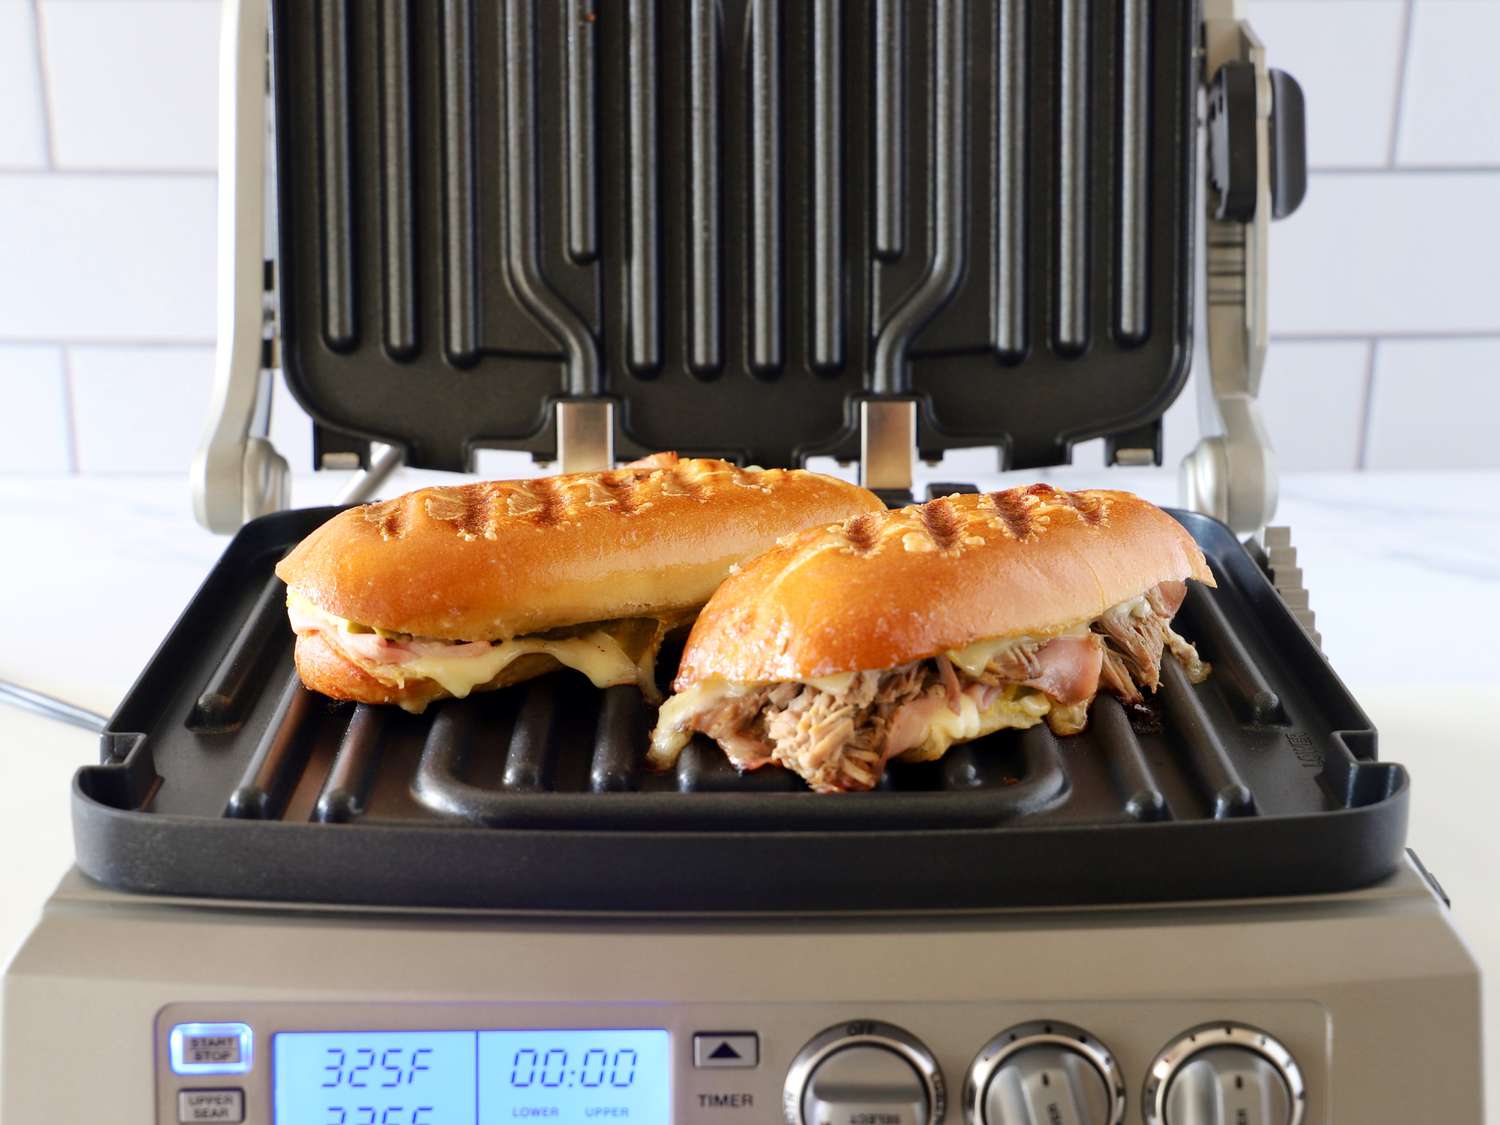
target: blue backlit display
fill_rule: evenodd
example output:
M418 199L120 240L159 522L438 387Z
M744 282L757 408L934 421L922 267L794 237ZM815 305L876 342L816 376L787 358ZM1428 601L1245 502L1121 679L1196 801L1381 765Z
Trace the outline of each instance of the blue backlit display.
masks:
M544 1121L551 1125L598 1125L607 1121L632 1125L667 1125L671 1118L669 1035L661 1029L543 1030L524 1031L282 1032L273 1039L274 1125L515 1125L519 1121Z

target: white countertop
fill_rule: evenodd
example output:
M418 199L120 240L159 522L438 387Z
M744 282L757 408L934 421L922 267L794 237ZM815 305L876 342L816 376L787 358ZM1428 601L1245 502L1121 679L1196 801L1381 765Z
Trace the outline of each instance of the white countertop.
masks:
M1410 842L1452 895L1455 919L1494 981L1500 981L1500 897L1493 892L1500 840L1493 794L1500 792L1500 730L1492 717L1500 685L1492 644L1500 601L1500 472L1422 474L1300 474L1285 479L1276 522L1290 524L1326 653L1379 727L1382 757L1408 764L1414 775ZM185 482L174 478L31 478L0 478L0 527L0 675L106 713L118 702L227 542L203 531L192 521ZM96 739L89 734L0 705L0 963L6 962L72 857L67 788L74 768L96 758ZM1047 475L1053 482L1130 488L1160 503L1176 502L1175 476L1167 470L1061 470ZM293 495L299 506L327 503L342 483L340 474L297 479ZM383 491L389 495L440 477L403 471ZM1500 985L1486 990L1490 1035L1500 1035ZM1491 1050L1490 1090L1500 1092L1500 1051ZM963 479L950 466L943 479Z

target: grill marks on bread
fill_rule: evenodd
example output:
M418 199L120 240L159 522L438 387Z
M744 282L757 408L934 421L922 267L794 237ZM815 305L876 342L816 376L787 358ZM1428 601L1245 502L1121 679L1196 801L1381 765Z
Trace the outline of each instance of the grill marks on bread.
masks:
M617 506L616 510L623 515L629 515L650 505L652 501L643 499L640 495L641 474L627 471L616 471L603 474L600 478L600 483Z
M879 542L878 530L880 517L873 512L852 518L843 525L843 533L848 543L857 553L866 554L875 549Z
M728 485L768 492L767 480L783 470L748 471L725 462L692 460L668 466L646 465L596 473L575 474L509 482L490 482L424 489L403 497L362 508L364 520L375 525L384 541L404 539L413 529L413 518L425 517L450 525L461 540L496 539L500 522L521 520L543 529L571 523L591 510L604 509L626 518L648 510L660 502L708 503Z
M1000 525L1011 538L1023 542L1030 541L1038 532L1037 523L1033 516L1029 490L1013 489L989 494L990 505L999 517Z
M471 540L479 537L494 538L496 497L489 485L480 485L470 488L465 488L460 499L460 510L456 523L461 538Z
M364 519L376 525L383 540L402 539L411 528L410 504L416 503L428 518L450 524L462 540L494 539L501 519L522 519L544 529L568 523L590 509L606 509L626 518L644 511L659 501L686 500L702 504L713 498L716 484L761 489L760 475L722 462L690 462L668 468L623 468L600 474L580 474L518 482L491 482L423 490L408 497L365 506ZM984 531L999 531L1018 542L1031 542L1044 534L1055 517L1063 516L1092 528L1108 525L1109 493L1064 491L1043 483L974 497L947 497L897 511L863 514L828 529L821 541L807 544L813 549L841 549L860 556L880 552L891 538L907 551L951 553L984 543Z
M406 513L404 500L396 499L366 506L363 510L365 519L369 522L375 524L383 540L400 539L406 534Z
M923 526L925 530L938 550L946 552L955 548L962 533L962 525L959 515L951 503L943 498L937 498L923 505L919 509Z
M1028 494L1037 496L1042 503L1064 506L1073 510L1087 526L1098 526L1105 520L1105 505L1098 495L1090 492L1069 492L1058 490L1044 484L1036 484L1027 489Z
M944 497L898 510L861 515L818 534L806 532L799 538L804 551L840 550L859 556L880 553L891 540L894 548L917 553L960 554L967 548L980 547L997 532L1020 543L1032 543L1048 531L1058 519L1096 529L1108 524L1110 493L1097 491L1067 492L1043 484L975 496Z
M539 503L532 517L532 521L542 527L556 526L565 521L569 502L557 486L556 478L544 478L535 485L535 496Z

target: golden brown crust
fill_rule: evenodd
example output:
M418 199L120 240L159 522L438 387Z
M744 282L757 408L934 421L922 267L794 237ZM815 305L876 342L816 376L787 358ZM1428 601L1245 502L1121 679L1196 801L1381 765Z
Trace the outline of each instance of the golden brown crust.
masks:
M310 689L335 699L374 704L394 704L418 713L433 701L452 697L448 691L431 679L413 678L400 687L388 684L366 672L320 632L298 635L294 651L295 664L303 684ZM474 691L488 691L504 687L561 669L562 665L550 655L535 653L522 656L510 664L486 684L476 686Z
M1173 518L1137 496L1119 491L1063 492L1042 484L997 493L954 496L890 512L863 514L836 525L810 529L778 545L727 580L707 603L689 637L675 685L679 691L711 676L738 683L789 681L896 666L985 638L1047 633L1086 621L1164 581L1191 578L1214 584L1198 545Z
M380 629L441 639L502 639L586 621L666 614L703 603L734 563L758 553L788 533L882 508L873 493L833 478L798 470L744 470L720 460L660 458L607 472L420 489L396 499L343 511L307 537L276 568L283 581L328 613Z
M320 633L305 633L297 637L294 653L296 667L303 684L310 689L335 699L367 703L401 704L417 710L445 694L440 686L431 680L413 681L401 688L386 684L370 675L354 663Z

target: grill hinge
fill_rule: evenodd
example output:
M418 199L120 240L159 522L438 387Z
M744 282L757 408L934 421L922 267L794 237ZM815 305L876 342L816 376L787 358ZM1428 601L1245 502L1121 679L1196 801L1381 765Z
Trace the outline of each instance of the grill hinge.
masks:
M1203 391L1203 413L1217 431L1202 439L1181 465L1180 483L1184 506L1219 517L1239 532L1256 532L1270 519L1277 505L1277 465L1257 400L1267 345L1267 264L1269 223L1296 208L1305 179L1300 93L1291 77L1267 69L1265 48L1240 14L1241 0L1207 0L1204 25L1204 77L1208 87L1205 222L1205 256L1209 380ZM1276 122L1276 91L1287 103L1282 121ZM1283 180L1287 186L1273 193L1273 183Z
M210 427L194 460L190 476L197 522L216 532L229 533L248 520L286 506L289 500L289 469L267 438L274 365L280 360L275 339L275 274L266 261L268 122L268 30L266 5L256 0L225 3L221 23L219 104L220 138L218 189L218 325Z

